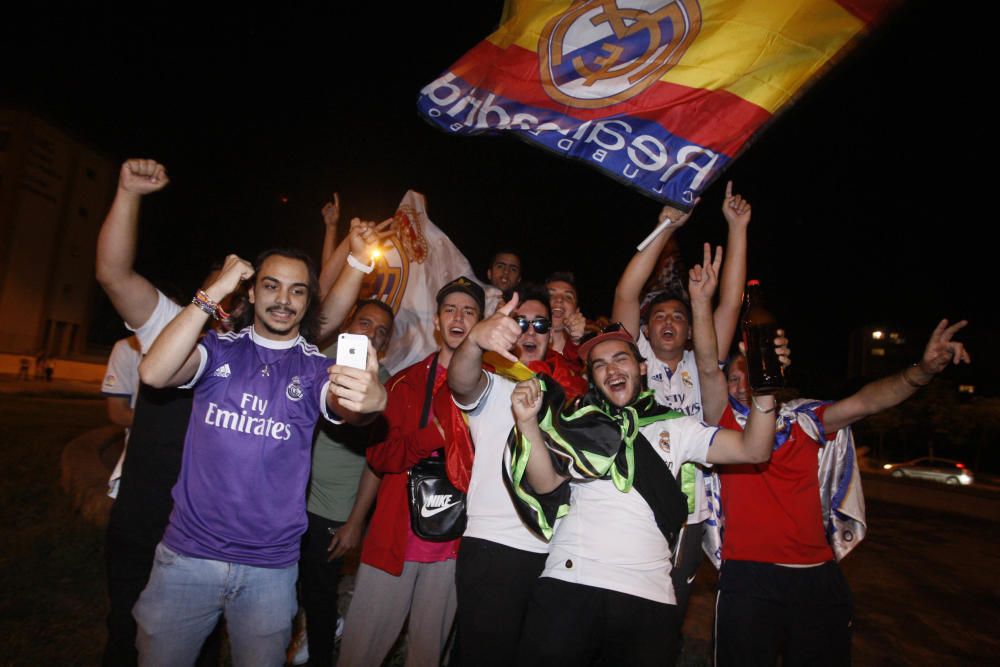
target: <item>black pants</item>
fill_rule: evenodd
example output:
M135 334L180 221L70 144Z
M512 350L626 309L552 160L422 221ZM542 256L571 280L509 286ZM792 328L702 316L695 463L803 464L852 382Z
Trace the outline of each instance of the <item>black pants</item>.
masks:
M308 512L308 529L303 538L299 569L301 604L306 614L306 627L310 658L309 666L324 667L331 665L338 615L338 589L343 561L341 557L329 562L327 549L332 537L331 530L336 531L344 522L333 521Z
M137 627L132 614L132 608L147 583L153 562L155 548L159 539L129 533L110 522L106 533L105 552L110 609L107 620L108 636L102 663L107 667L125 667L136 665L138 661L136 646Z
M671 573L672 581L675 593L677 610L682 624L690 596L693 581L703 559L702 544L705 527L703 522L684 526L676 551L675 565Z
M662 666L670 663L677 650L679 617L675 606L657 602L619 592L544 577L539 579L531 600L515 664L520 667L536 665L542 667L593 665L608 666Z
M853 603L851 592L839 567L832 561L816 567L796 568L749 561L725 561L721 569L716 614L716 665L776 665L780 655L786 667L801 665L850 665Z
M486 540L467 537L462 539L456 565L457 613L457 635L451 664L465 667L504 666L512 665L531 593L545 564L547 554L524 551Z

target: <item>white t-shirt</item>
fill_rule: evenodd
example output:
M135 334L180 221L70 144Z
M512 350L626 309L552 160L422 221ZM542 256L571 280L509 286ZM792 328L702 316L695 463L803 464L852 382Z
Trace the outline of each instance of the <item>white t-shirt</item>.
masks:
M653 390L658 403L698 419L702 419L702 410L699 377L694 352L686 349L675 371L671 372L667 364L657 359L646 336L641 333L636 345L647 363L647 386ZM705 472L695 467L694 492L694 510L689 515L687 524L701 523L710 517L711 513L708 502L708 484Z
M158 302L156 306L146 322L134 329L126 323L125 327L134 332L140 344L142 355L147 353L158 336L170 321L183 310L182 306L172 301L157 289Z
M637 343L640 354L646 359L647 369L647 384L650 389L654 390L657 402L689 416L702 418L702 410L699 379L694 352L686 349L676 369L673 373L667 364L657 359L646 336L640 333Z
M455 401L459 408L468 413L470 433L475 447L475 455L467 499L467 526L463 536L487 540L529 552L544 553L549 550L546 542L526 527L520 518L502 478L503 459L509 433L514 425L511 398L515 383L503 377L486 372L488 383L482 395L468 406Z
M134 408L139 388L139 378L138 369L141 359L140 344L136 336L130 336L116 342L110 355L104 378L102 382L102 395L109 397L126 397L129 401L129 407ZM118 491L126 449L124 448L108 481L108 496L116 499ZM125 429L125 445L127 449L129 429Z
M634 487L625 493L619 491L611 480L575 480L571 481L571 501L569 511L556 528L543 576L579 584L612 590L666 604L676 604L671 578L671 551L665 538L658 528L651 508ZM695 417L679 417L650 424L640 429L655 451L661 456L675 476L681 463L691 461L706 464L707 453L718 428L708 426Z

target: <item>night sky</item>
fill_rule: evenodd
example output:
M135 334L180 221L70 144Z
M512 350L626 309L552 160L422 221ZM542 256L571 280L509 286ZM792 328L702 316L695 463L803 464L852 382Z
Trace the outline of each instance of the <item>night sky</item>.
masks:
M579 164L559 159L509 137L453 138L425 124L414 111L417 91L496 27L503 2L396 3L346 10L331 2L326 10L238 9L224 16L137 7L71 16L52 13L6 21L0 104L30 109L119 162L127 157L153 157L166 164L173 184L144 203L139 269L149 277L192 289L211 262L233 251L249 258L270 245L295 245L319 251L323 230L319 210L334 189L340 192L345 217L387 218L408 187L427 194L430 218L450 236L482 274L495 245L521 248L527 277L537 279L558 268L576 272L585 314L608 313L618 274L657 218L659 204ZM862 325L899 326L929 332L939 317L969 318L979 384L988 386L998 356L986 347L1000 327L1000 318L985 297L993 291L988 208L993 188L975 184L987 109L976 98L969 77L980 40L958 34L958 17L944 14L931 2L910 2L772 125L726 174L754 205L748 275L761 279L773 309L788 329L804 388L827 390L843 380L849 330ZM678 238L688 264L698 260L702 241L724 242L726 226L719 211L725 178L716 181ZM91 337L101 344L125 331L97 329Z

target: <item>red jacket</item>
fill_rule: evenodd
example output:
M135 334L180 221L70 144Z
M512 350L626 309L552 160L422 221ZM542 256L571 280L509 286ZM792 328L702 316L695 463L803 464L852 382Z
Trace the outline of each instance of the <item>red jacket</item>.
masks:
M407 482L408 470L419 461L446 445L433 419L428 420L427 426L420 428L419 423L423 411L427 380L434 354L424 360L405 369L387 382L388 400L383 416L387 423L388 431L386 440L367 448L366 458L372 469L383 477L378 492L375 511L364 540L361 557L362 562L398 577L402 572L407 540L407 527L410 521ZM440 377L436 384L438 392L450 390ZM453 554L457 553L459 539L451 542Z

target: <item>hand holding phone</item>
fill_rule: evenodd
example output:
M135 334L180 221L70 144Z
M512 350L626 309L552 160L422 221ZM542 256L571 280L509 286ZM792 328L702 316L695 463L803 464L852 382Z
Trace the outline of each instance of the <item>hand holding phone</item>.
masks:
M336 364L363 370L367 368L367 356L369 341L367 336L360 334L341 333L338 337Z

